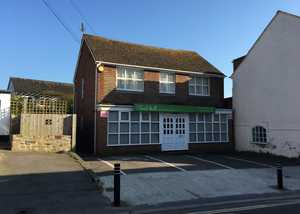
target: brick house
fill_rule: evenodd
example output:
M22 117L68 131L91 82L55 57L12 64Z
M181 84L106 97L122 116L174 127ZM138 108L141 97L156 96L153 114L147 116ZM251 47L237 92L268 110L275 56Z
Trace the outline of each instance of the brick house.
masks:
M74 77L75 97L75 111L77 115L77 148L79 152L102 154L116 154L134 152L151 152L184 150L195 151L224 151L233 149L231 122L231 109L224 108L224 74L195 52L190 51L166 49L111 40L96 36L84 34L82 40Z

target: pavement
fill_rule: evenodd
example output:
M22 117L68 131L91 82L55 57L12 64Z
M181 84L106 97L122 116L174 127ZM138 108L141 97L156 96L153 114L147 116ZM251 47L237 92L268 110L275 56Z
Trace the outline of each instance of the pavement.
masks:
M0 150L0 213L11 214L52 213L111 213L113 212L106 210L110 208L110 201L99 192L89 176L77 162L67 154L31 153L20 153Z
M151 206L159 204L196 200L211 198L259 194L275 194L283 191L276 189L276 167L280 162L283 167L284 177L285 191L295 191L300 190L300 167L299 160L293 160L271 156L253 155L248 155L236 153L227 155L201 154L182 154L178 155L164 154L156 154L127 156L101 157L96 157L85 160L98 176L103 186L104 191L103 194L113 202L113 167L114 163L121 163L121 200L128 206L142 206L146 205Z

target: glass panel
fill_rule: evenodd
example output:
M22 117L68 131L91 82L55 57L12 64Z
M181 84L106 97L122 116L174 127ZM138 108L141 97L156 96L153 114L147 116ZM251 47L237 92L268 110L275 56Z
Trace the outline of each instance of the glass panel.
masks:
M195 85L196 83L196 78L194 77L192 77L189 81L190 84Z
M189 94L195 94L195 86L191 85L189 87Z
M151 134L151 143L154 144L158 144L159 142L159 134Z
M125 121L129 120L129 112L121 112L121 120L127 120Z
M198 141L200 142L204 142L204 133L198 133Z
M167 92L167 83L160 83L160 92L165 93Z
M165 82L169 81L168 80L168 78L167 73L161 72L160 75L160 81Z
M141 126L141 131L144 132L149 132L150 130L150 128L149 123L142 123Z
M212 114L207 113L206 115L205 113L205 121L210 122L212 121Z
M222 123L221 126L221 132L227 132L227 129L226 124Z
M170 84L169 87L169 91L167 92L174 93L175 93L175 84Z
M132 90L136 89L135 88L135 85L133 80L127 80L127 83L126 88Z
M197 77L196 79L196 83L198 86L202 86L202 78L201 77Z
M205 126L206 132L211 132L212 130L212 124L210 123L206 123Z
M196 120L196 114L194 113L190 113L189 116L189 120L193 122L197 121Z
M209 86L204 86L203 89L203 95L209 95L208 90L209 92L208 87Z
M159 113L157 112L152 112L151 115L151 121L159 121Z
M127 122L124 122L120 123L120 132L129 132L129 123Z
M125 80L121 79L118 79L117 84L117 88L124 89L125 89Z
M169 73L168 76L168 81L174 83L175 83L175 78L176 78L175 74L173 74Z
M196 89L196 94L198 95L202 95L203 91L202 90L202 86L198 86L197 84Z
M204 121L204 114L203 113L199 113L198 116L198 121Z
M139 117L140 113L138 112L131 112L131 121L139 121Z
M159 132L159 124L157 123L152 123L151 126L151 132Z
M219 132L220 130L220 124L218 123L214 123L213 126L213 131L215 132Z
M196 132L196 124L194 123L190 123L189 128L190 132Z
M118 144L118 135L116 134L109 134L108 140L108 144L110 145L114 145Z
M140 130L139 123L131 123L131 132L140 132Z
M144 89L144 82L142 81L137 81L135 82L136 84L136 90L143 91Z
M150 139L148 138L150 138L149 134L142 134L141 137L141 144L149 144L150 143Z
M118 73L118 77L126 78L125 77L125 69L123 68L117 68Z
M144 121L148 121L149 119L149 113L147 112L142 112L142 120Z
M208 85L208 80L209 82L208 78L203 78L203 83L204 85Z
M124 145L127 144L125 145L129 144L129 134L120 134L120 144Z
M221 115L217 114L214 114L214 121L216 122L220 121L220 117L219 116Z
M219 142L220 140L220 133L214 133L213 136L213 138L215 142Z
M221 122L227 122L227 115L225 114L221 114Z
M212 140L212 133L206 133L206 140L207 142L211 142Z
M118 111L109 111L109 121L118 121Z
M197 130L199 132L204 132L204 123L198 123Z
M227 140L227 134L225 133L221 133L221 140L222 142L226 142Z
M118 123L109 123L109 132L112 133L118 133Z
M138 134L131 134L131 144L139 144L140 142L139 143L140 139L140 135Z
M192 133L191 132L189 136L190 142L196 142L196 134Z

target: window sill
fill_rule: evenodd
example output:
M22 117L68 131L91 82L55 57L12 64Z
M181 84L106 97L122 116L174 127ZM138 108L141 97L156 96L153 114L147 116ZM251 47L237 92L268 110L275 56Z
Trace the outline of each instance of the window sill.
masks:
M160 92L160 95L165 96L175 96L177 94L173 93L170 93Z
M116 92L129 93L135 93L140 94L145 92L141 90L140 91L138 90L131 90L119 89L115 89Z
M188 96L197 97L210 97L210 95L200 95L188 94Z
M251 144L264 145L268 145L270 143L268 142L258 142L250 141Z

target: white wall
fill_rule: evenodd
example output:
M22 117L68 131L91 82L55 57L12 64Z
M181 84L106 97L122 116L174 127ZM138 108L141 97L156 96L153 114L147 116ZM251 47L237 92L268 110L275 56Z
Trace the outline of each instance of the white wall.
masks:
M236 149L240 151L247 151L266 152L291 157L298 157L300 154L300 19L296 17L282 13L279 13L265 32L252 49L244 61L238 68L233 76L233 104L235 123L235 131ZM251 130L254 125L262 125L267 128L269 143L264 147L251 143L252 134Z
M10 99L11 95L7 93L0 93L0 99L1 103L0 110L0 135L9 135L10 123Z

